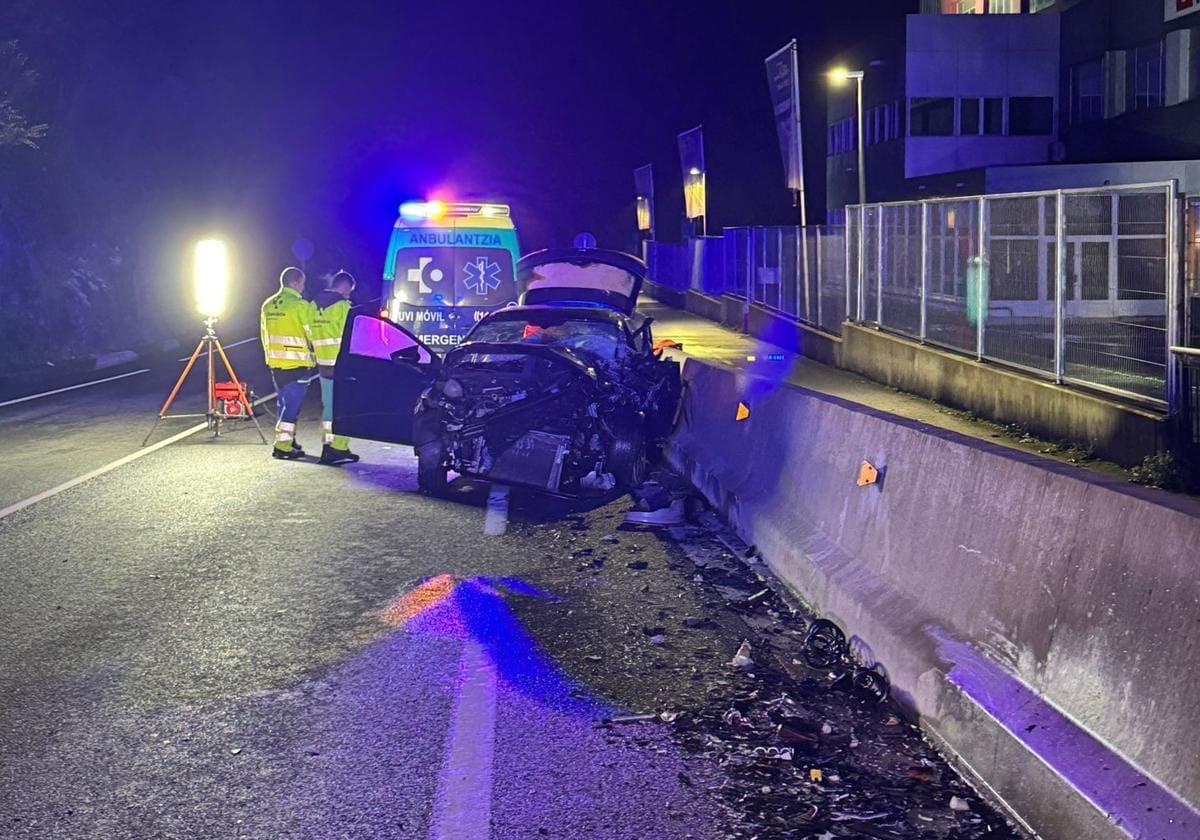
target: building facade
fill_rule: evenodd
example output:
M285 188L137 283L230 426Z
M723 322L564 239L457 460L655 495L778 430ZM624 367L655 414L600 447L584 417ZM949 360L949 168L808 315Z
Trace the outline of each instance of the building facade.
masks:
M864 68L864 138L868 202L984 192L993 181L1020 188L1019 172L1028 178L1026 189L1043 188L1072 164L1085 164L1070 179L1113 184L1130 168L1104 165L1200 159L1200 0L924 0L921 15L907 15L902 37L864 46L846 59ZM844 205L857 202L857 121L852 88L829 98L826 175L831 222L841 220Z

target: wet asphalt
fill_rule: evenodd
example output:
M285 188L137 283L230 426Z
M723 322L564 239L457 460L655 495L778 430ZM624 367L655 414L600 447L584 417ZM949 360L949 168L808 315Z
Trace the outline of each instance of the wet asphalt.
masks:
M831 720L839 730L793 764L747 767L743 746L771 729L732 731L723 718L732 707L762 725L763 702L785 692L804 697L803 676L761 666L754 675L728 665L742 640L770 632L772 611L747 618L743 590L718 587L697 557L717 544L709 525L671 534L623 529L629 498L570 504L514 490L502 534L486 534L488 487L467 484L446 500L416 493L415 461L409 448L356 441L364 461L344 468L274 461L248 425L216 439L198 434L4 517L0 528L0 836L16 838L659 838L932 836L1008 836L1002 824L906 726L884 732L871 765L895 776L888 790L850 792L809 780L810 764L853 776L845 732L867 743L893 713L821 689L797 712L818 728ZM157 373L0 410L3 504L10 504L136 450L173 375ZM839 818L840 801L896 816L899 835ZM310 451L320 451L314 392L299 435ZM765 806L761 789L774 785L772 795L805 807ZM971 801L966 815L946 807L951 790ZM244 376L264 378L244 350Z

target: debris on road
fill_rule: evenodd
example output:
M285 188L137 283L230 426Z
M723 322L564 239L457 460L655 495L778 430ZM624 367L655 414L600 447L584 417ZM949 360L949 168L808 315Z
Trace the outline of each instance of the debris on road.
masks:
M735 668L748 668L753 667L754 661L751 656L752 648L748 641L743 641L737 652L729 664Z
M564 602L590 605L559 628L551 604L534 600L524 606L557 657L625 709L659 711L611 718L605 726L605 738L661 754L684 754L686 774L696 790L708 791L727 817L717 836L731 840L894 838L898 840L1016 840L1023 835L990 807L953 771L895 705L884 666L863 660L869 650L828 619L808 615L790 592L772 575L756 549L725 530L712 514L702 510L684 523L648 531L638 530L628 521L630 502L593 511L575 528L580 542L564 547L570 559L557 579L553 565L545 566L543 588L564 592ZM630 533L642 533L636 558L577 574L576 567L594 557L630 549ZM951 799L971 804L965 812L949 807ZM676 500L678 493L667 478L659 481ZM625 568L639 571L634 581Z

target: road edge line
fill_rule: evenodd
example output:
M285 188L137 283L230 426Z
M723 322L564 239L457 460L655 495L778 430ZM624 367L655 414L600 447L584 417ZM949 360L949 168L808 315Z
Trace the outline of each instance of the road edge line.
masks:
M150 367L138 370L74 385L0 402L1 408L67 392L122 379L150 372Z
M205 421L147 447L141 448L110 463L16 503L0 509L0 520L38 503L89 481L204 430L209 426ZM276 396L274 392L255 401L254 406L256 407Z

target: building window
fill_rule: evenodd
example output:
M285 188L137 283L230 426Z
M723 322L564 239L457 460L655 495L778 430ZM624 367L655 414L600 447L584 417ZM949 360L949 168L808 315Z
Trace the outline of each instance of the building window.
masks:
M1055 0L1031 0L1030 7L1030 12L1035 13L1051 7L1055 4Z
M981 107L979 98L963 98L959 104L960 135L977 135L981 133L980 128Z
M1082 123L1102 119L1104 115L1104 74L1103 61L1098 59L1072 67L1070 71L1070 88L1071 104L1070 118L1072 123Z
M1165 82L1163 41L1135 48L1131 53L1133 68L1133 109L1139 110L1163 106L1165 98Z
M947 97L942 98L911 98L910 103L910 128L912 136L952 136L954 132L954 99Z
M1050 97L1012 97L1009 101L1009 134L1015 136L1026 136L1049 135L1054 134L1053 123L1054 100Z
M987 135L1004 135L1004 98L983 98L983 133Z
M998 14L1017 14L1021 13L1021 0L990 0L988 7L989 13Z
M978 7L980 0L955 0L954 14L974 14L979 12Z

